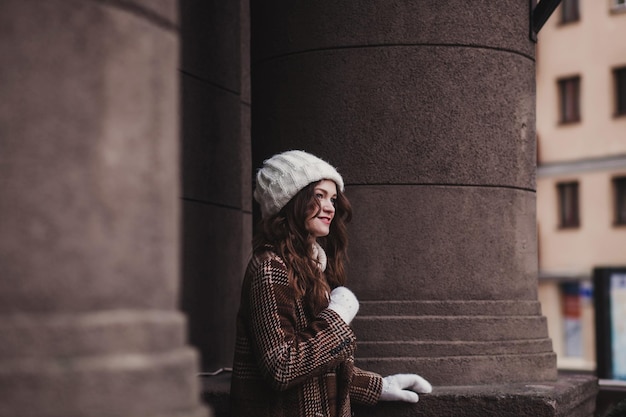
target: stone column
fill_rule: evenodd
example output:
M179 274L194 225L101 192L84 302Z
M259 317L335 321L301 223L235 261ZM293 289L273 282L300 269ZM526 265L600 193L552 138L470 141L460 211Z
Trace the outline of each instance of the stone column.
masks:
M231 366L234 351L236 314L239 305L240 285L251 250L252 212L250 137L249 32L248 1L198 0L180 0L181 40L182 131L183 263L183 276L182 307L189 315L190 340L201 352L203 369L210 371Z
M185 319L177 309L179 280L179 175L177 2L30 0L2 0L0 8L0 242L0 416L131 416L196 417L209 415L199 400L198 355L185 344Z
M555 359L536 297L534 77L534 45L528 38L527 3L513 1L474 5L425 1L408 4L404 2L332 3L294 10L285 4L253 22L261 41L254 37L254 86L253 139L273 148L303 147L332 161L346 177L347 191L356 211L351 233L350 283L364 304L355 326L362 344L359 353L363 364L387 373L410 369L421 372L436 384L456 385L517 380L555 380Z
M354 325L358 338L357 365L383 373L418 372L438 386L472 386L526 382L557 383L556 360L537 298L537 259L535 209L535 44L529 39L529 3L525 1L478 2L426 0L422 1L316 2L296 6L286 1L252 3L252 135L255 164L274 152L287 149L306 149L336 164L346 180L347 193L356 213L350 229L350 285L363 305ZM490 392L449 391L451 402L461 392L484 403ZM533 395L514 388L507 395ZM435 407L432 416L446 407Z

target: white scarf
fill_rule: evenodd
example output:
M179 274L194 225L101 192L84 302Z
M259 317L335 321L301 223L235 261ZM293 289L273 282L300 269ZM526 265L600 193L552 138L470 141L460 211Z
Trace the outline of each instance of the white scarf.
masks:
M319 244L320 243L315 242L313 245L313 256L315 261L316 259L318 266L322 272L325 271L327 264L327 256L324 250Z

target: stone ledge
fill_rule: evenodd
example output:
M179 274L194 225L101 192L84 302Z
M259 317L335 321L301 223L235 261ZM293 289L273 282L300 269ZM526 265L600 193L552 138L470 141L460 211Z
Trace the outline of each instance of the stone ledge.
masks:
M534 300L382 300L360 301L359 317L366 316L500 316L504 315L511 316L536 316L541 315L541 307L539 302Z
M414 405L398 403L381 403L374 408L354 407L355 417L381 417L385 416L402 417L465 417L486 416L511 417L590 417L594 415L596 395L598 390L596 378L587 376L570 376L553 382L525 383L493 385L446 387L435 387L433 393L420 396L420 402Z
M569 375L552 382L525 383L474 386L435 387L433 393L421 395L418 404L393 403L380 403L374 407L354 407L354 417L465 417L486 416L509 417L593 417L598 389L597 377L584 375ZM224 373L213 377L202 377L202 399L213 407L214 417L229 417L229 403L230 373Z
M553 352L551 339L547 338L536 339L493 341L467 341L463 342L455 341L382 341L363 341L359 340L358 345L359 358L376 357L415 357L419 354L420 358L456 356L484 355L487 351L489 355L516 354L531 354Z

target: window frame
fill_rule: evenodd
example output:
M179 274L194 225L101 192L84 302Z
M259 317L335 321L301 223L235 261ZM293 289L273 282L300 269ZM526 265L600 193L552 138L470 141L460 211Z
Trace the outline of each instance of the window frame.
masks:
M613 72L614 100L614 117L622 117L626 116L626 66L613 68L612 74Z
M559 124L569 124L581 122L581 84L582 84L580 75L557 78L559 114Z
M626 0L611 0L611 12L615 12L619 13L622 12L626 12Z
M614 217L613 222L614 226L626 226L626 174L618 176L612 178L613 195L614 205Z
M580 21L580 4L579 0L562 0L560 8L560 24L565 25L573 23Z
M558 229L574 229L579 228L581 224L580 217L580 188L579 181L565 181L556 183L557 189L558 211ZM566 194L567 190L571 193Z

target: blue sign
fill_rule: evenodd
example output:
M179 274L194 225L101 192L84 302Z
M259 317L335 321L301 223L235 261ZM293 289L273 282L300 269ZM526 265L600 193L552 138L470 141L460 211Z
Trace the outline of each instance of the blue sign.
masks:
M611 274L610 287L611 323L611 335L612 361L612 373L614 379L626 380L626 274L622 273L615 273Z

